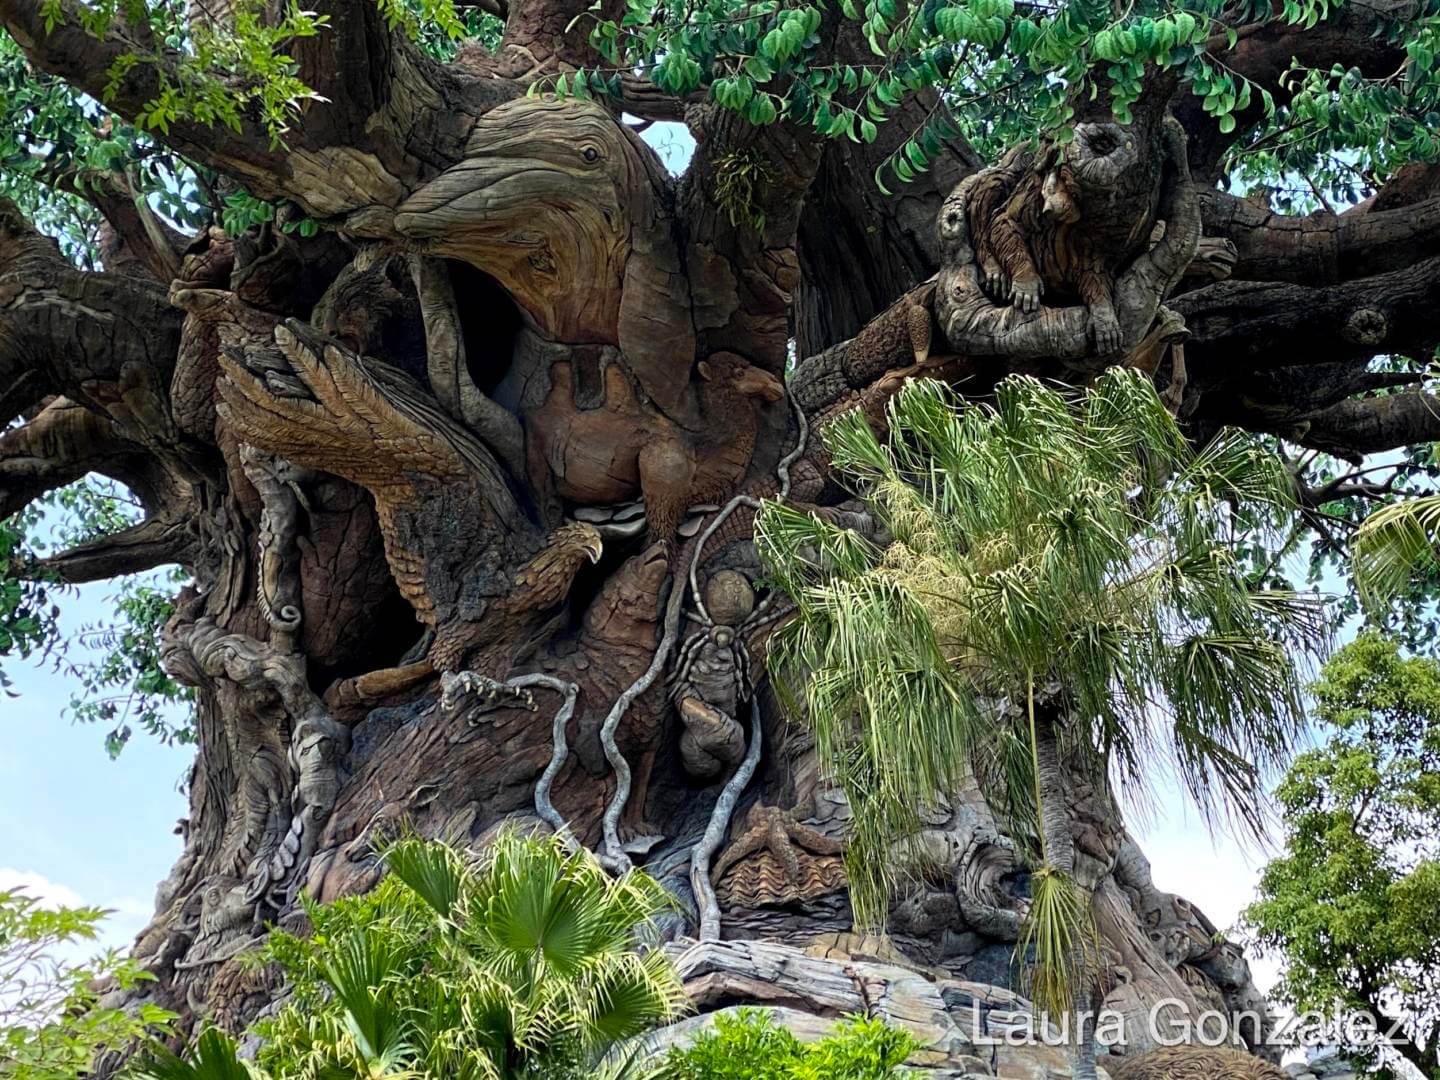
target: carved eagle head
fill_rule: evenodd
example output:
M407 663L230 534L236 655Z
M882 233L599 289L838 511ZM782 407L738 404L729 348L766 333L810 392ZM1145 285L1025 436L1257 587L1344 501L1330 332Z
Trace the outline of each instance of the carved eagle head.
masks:
M463 159L414 193L397 210L394 227L402 236L423 242L427 251L469 262L496 278L553 338L568 342L614 331L622 280L635 228L645 229L661 210L659 178L650 176L653 153L603 109L581 101L531 98L509 102L488 112L474 126Z
M668 180L653 150L600 106L574 99L522 98L494 107L475 123L463 159L412 194L395 212L394 230L430 253L466 261L494 278L551 341L574 343L601 341L618 347L647 394L664 409L678 408L684 399L695 339L688 286L672 268L681 264L670 219Z
M586 562L597 563L603 553L603 542L600 534L592 525L582 522L569 522L552 532L541 551L519 570L508 605L515 610L542 610L556 607L563 602L573 583L576 575Z

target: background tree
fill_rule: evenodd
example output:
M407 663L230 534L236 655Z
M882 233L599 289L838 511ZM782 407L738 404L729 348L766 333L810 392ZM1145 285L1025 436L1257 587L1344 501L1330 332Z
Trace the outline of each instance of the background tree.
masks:
M1324 616L1317 599L1253 587L1235 551L1247 529L1285 528L1291 490L1276 460L1231 431L1194 453L1147 379L1119 368L1109 370L1075 404L1031 379L1015 377L997 387L995 406L962 406L937 382L911 383L891 402L883 444L861 414L846 416L825 431L835 467L880 519L892 539L884 548L776 502L762 509L755 534L763 557L799 610L771 651L815 733L822 763L844 788L857 817L848 856L852 896L861 919L881 920L897 883L895 852L923 833L922 815L964 784L974 768L993 802L1008 807L1031 874L1031 896L1016 961L1029 965L1036 1003L1058 1015L1090 1008L1098 969L1091 907L1120 835L1107 836L1071 808L1075 775L1106 799L1112 771L1125 789L1143 788L1167 760L1203 810L1224 805L1258 826L1260 777L1284 759L1304 720L1293 651L1319 646ZM1094 1075L1094 1048L1078 1042L1076 1075Z
M1284 853L1264 869L1259 898L1244 916L1259 945L1286 963L1278 994L1299 1012L1365 1011L1398 1037L1392 1051L1379 1051L1339 1024L1332 1033L1349 1054L1376 1066L1402 1057L1429 1078L1440 1074L1437 1022L1440 1017L1440 957L1434 930L1440 912L1440 725L1440 663L1424 657L1403 657L1394 641L1367 633L1334 654L1313 689L1317 717L1331 733L1324 746L1299 756L1277 790L1286 834ZM1376 1075L1395 1075L1382 1067Z
M1309 525L1289 541L1335 551L1363 503L1422 486L1440 425L1425 363L1436 345L1435 10L1432 2L1015 4L997 0L818 7L798 2L579 4L561 0L167 3L0 0L5 120L0 137L0 514L6 517L2 629L23 649L51 642L58 586L179 566L192 582L174 599L158 649L136 648L137 690L162 686L154 661L195 699L187 842L138 946L156 1001L199 1014L259 1008L236 959L267 922L299 921L302 889L324 900L374 885L377 841L400 818L423 834L475 838L503 817L534 816L621 869L641 858L688 907L673 927L795 939L850 929L843 869L844 811L828 806L809 750L752 680L787 602L763 583L751 533L755 502L779 492L865 530L874 525L831 480L818 431L849 407L883 420L885 399L918 368L981 400L1015 370L1081 384L1119 362L1150 373L1200 444L1227 423L1267 435L1290 464ZM1131 844L1103 869L1119 915L1101 933L1131 954L1137 995L1194 997L1189 980L1240 1008L1255 995L1242 960L1192 911L1159 894ZM982 971L991 947L1009 949L1021 888L982 800L957 794L974 823L953 834L969 872L925 886L941 917L895 927L898 946L957 971ZM36 551L36 503L94 473L125 486L144 513L57 551ZM684 176L668 176L632 128L681 121L697 141ZM1277 551L1254 550L1254 570L1273 576ZM1045 246L1061 217L1076 246Z
M151 976L113 949L84 961L80 952L92 943L107 912L96 908L51 908L18 890L0 892L0 1075L9 1080L70 1080L89 1073L93 1061L102 1053L128 1047L167 1032L175 1015L151 1005L132 1011L101 1007L99 998L105 989L132 989Z

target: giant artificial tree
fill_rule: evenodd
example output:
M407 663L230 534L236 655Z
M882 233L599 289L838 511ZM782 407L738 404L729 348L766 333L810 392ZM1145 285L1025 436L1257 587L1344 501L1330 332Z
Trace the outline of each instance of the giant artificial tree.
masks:
M269 923L295 921L300 890L325 899L373 884L382 843L403 828L471 842L505 819L529 818L597 851L614 872L641 861L692 905L675 931L808 940L850 929L842 857L846 814L764 685L765 640L789 606L762 582L750 530L759 498L777 496L873 536L874 524L834 481L818 433L838 413L861 407L878 425L897 386L921 371L980 399L1013 371L1081 384L1114 363L1146 370L1197 442L1229 424L1267 435L1296 464L1296 490L1326 542L1337 535L1337 499L1389 493L1360 469L1316 467L1402 449L1423 457L1440 421L1421 368L1440 336L1440 174L1434 166L1436 14L1424 3L1109 5L1089 3L642 3L317 1L308 14L267 3L161 5L0 0L10 122L0 246L0 513L11 514L92 473L126 485L144 519L44 559L11 558L11 581L78 583L178 564L190 576L162 633L164 669L194 691L196 749L184 849L137 944L160 1002L244 1020L274 989L236 958ZM924 962L999 980L1026 899L1011 847L976 789L953 796L953 862L892 913L892 941ZM1254 1003L1244 959L1197 910L1156 888L1108 793L1094 784L1073 796L1113 841L1101 877L1129 914L1104 929L1132 976L1132 996ZM659 121L683 122L697 143L683 175L670 176L637 132ZM1323 206L1309 216L1280 212L1297 184Z

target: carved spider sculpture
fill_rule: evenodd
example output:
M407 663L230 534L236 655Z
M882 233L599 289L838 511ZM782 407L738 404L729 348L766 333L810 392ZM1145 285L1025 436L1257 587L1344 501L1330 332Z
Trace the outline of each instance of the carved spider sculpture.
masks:
M745 642L746 633L776 618L763 604L757 609L753 588L745 575L733 570L720 570L706 583L702 608L690 617L702 625L681 647L670 693L686 729L681 736L681 758L687 772L698 778L710 780L738 764L745 754L745 732L736 718L740 706L752 696L751 661Z

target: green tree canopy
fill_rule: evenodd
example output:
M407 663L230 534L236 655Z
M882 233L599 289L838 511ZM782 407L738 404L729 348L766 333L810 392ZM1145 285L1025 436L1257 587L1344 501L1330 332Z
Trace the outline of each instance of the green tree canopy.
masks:
M1278 994L1299 1011L1363 1010L1380 1019L1382 1030L1398 1019L1396 1051L1429 1078L1440 1074L1440 934L1440 710L1440 661L1403 656L1395 643L1369 632L1335 653L1313 688L1316 717L1330 734L1324 746L1297 757L1277 790L1285 832L1284 853L1264 869L1259 898L1244 915L1258 943L1286 964ZM1349 1048L1372 1063L1378 1059L1373 1047L1357 1044Z

